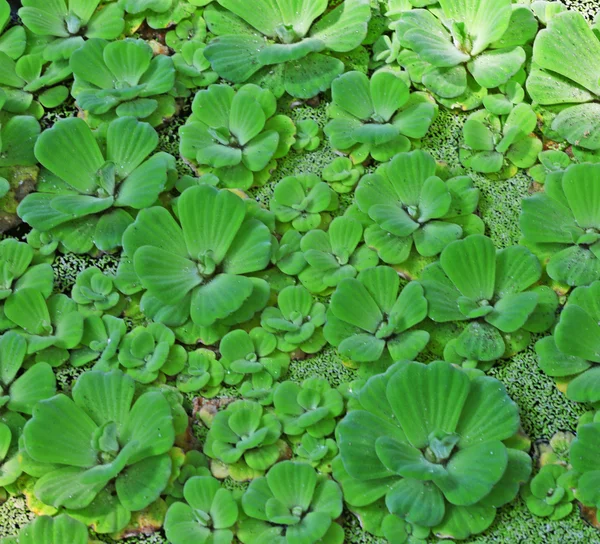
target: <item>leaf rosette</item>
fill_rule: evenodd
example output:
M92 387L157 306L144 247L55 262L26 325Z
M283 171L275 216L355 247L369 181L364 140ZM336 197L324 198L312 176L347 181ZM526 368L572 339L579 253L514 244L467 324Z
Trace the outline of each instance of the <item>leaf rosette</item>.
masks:
M341 483L346 501L353 508L386 508L389 513L417 527L430 528L438 537L463 539L483 531L493 522L497 508L515 499L521 484L527 480L531 471L531 460L527 454L506 446L504 442L519 432L519 408L508 396L502 384L493 378L481 376L471 378L463 371L443 361L437 361L426 365L410 362L395 363L386 373L371 377L357 394L358 406L350 411L339 424L335 432L341 455L334 463L334 477Z

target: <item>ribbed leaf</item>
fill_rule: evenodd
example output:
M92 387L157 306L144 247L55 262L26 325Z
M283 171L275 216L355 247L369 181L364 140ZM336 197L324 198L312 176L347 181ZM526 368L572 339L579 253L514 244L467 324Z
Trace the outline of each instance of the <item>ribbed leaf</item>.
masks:
M187 247L190 255L194 257L210 254L210 258L217 264L222 262L238 231L245 217L246 208L241 198L231 192L217 189L208 185L201 185L187 189L178 200L178 211Z
M445 509L444 498L439 489L434 485L428 482L423 482L411 479L404 479L397 483L386 497L386 505L390 512L416 525L429 527L437 524L441 522L444 516Z
M555 331L555 339L558 349L568 355L579 357L586 360L600 363L600 327L595 319L588 314L585 310L574 304L568 304L563 310L558 324Z
M23 435L26 451L34 460L44 463L52 463L68 465L74 467L88 468L97 464L97 457L98 453L93 446L92 438L97 426L90 417L69 398L61 394L38 403L33 410L33 415L24 428ZM60 440L55 439L60 436Z
M368 23L371 16L369 0L345 0L341 4L321 18L311 29L310 36L323 41L328 49L338 52L347 52L359 46L366 36Z
M351 71L334 80L331 87L332 97L334 104L355 117L362 120L366 120L370 118L374 112L374 109L371 98L371 88L373 84L370 85L369 78L363 73L356 71Z
M383 317L380 310L375 301L361 282L355 279L348 278L343 280L338 286L331 299L331 310L337 318L369 332L374 333L379 325Z
M429 437L432 432L454 433L459 422L463 406L469 393L469 378L463 372L444 362L435 362L428 365L423 365L416 363L407 365L391 377L387 390L387 395L393 410L409 441L416 448L424 448L429 442Z
M463 295L475 301L491 299L494 293L496 258L496 252L493 242L488 238L482 235L471 235L464 239L451 243L442 253L440 258L441 266L448 277Z
M123 117L109 124L107 136L107 148L106 159L115 163L117 176L121 179L125 179L136 168L141 164L156 147L158 143L158 136L156 132L149 124L140 122L131 117Z
M104 49L103 56L105 64L115 77L119 81L126 83L131 86L137 85L143 75L149 67L152 59L152 51L149 45L142 40L127 39L119 41L111 42Z
M52 397L56 392L56 381L51 366L43 362L38 362L12 383L9 390L10 399L7 405L9 410L26 414L31 414L34 407L38 401Z
M74 117L58 121L51 129L42 132L35 145L35 155L39 162L54 174L81 193L91 194L96 187L96 174L105 161L101 153L98 145L88 125L81 119Z
M429 153L419 150L408 153L401 153L396 155L383 169L386 176L390 181L401 201L407 206L418 206L421 192L425 180L435 175L436 167L435 161Z

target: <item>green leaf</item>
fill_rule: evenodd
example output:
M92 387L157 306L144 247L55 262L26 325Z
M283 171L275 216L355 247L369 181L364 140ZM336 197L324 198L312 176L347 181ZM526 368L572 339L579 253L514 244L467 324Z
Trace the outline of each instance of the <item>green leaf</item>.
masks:
M96 189L96 174L105 161L101 153L98 145L88 125L81 119L74 117L60 120L50 129L43 132L38 139L35 146L35 155L39 162L54 174L81 193L90 194Z
M435 477L445 475L446 471L442 465L432 463L425 459L421 451L408 444L401 442L389 437L381 437L376 442L376 451L379 458L386 467L393 472L398 474L404 478L422 480L434 480Z
M31 288L27 288L18 291L9 296L4 305L4 312L7 318L16 324L30 334L37 335L47 335L51 330L51 319L46 302L42 294L36 290Z
M590 250L580 246L572 246L564 249L555 254L551 257L547 265L547 273L553 279L567 284L571 286L588 285L600 278L600 261Z
M219 274L207 284L201 286L193 292L190 312L193 322L204 327L212 325L218 320L226 318L239 309L242 305L251 295L254 288L251 279L230 274Z
M579 357L586 360L600 363L600 327L597 321L581 308L573 304L569 304L563 310L558 324L555 331L555 336L556 345L560 351L572 356Z
M172 462L170 457L165 454L146 458L130 466L117 477L115 484L116 493L122 505L130 511L142 510L158 499L165 488L171 475Z
M462 448L467 448L480 443L506 440L514 435L519 430L519 413L518 406L509 398L503 385L493 378L481 376L472 381L456 431L461 437L458 446Z
M444 498L439 489L434 485L428 482L424 482L411 479L403 479L394 486L386 496L386 505L390 512L400 517L413 524L428 527L433 526L441 522L444 516L445 509Z
M72 518L65 514L61 514L54 518L47 516L43 516L36 518L31 522L22 528L19 533L18 542L21 544L88 544L88 532L87 527L83 523Z
M468 61L470 57L455 47L449 36L430 33L415 29L407 32L404 36L404 40L409 44L410 48L418 54L422 59L436 67L452 67Z
M491 361L496 360L503 356L506 348L504 340L496 328L484 322L472 321L457 338L456 347L457 352L463 357L473 360L484 361Z
M7 409L27 414L32 414L33 408L40 401L52 397L56 392L56 381L51 366L44 362L40 362L31 367L11 384L9 391L10 400L7 405Z
M69 398L61 394L40 402L34 407L33 416L26 425L23 432L24 443L27 452L34 460L45 463L53 463L85 468L96 465L98 453L92 443L92 437L97 427L90 417ZM60 436L60 440L55 439Z
M557 73L575 82L596 95L600 94L600 85L598 81L598 59L600 55L600 42L582 15L574 11L569 11L557 15L550 20L546 29L539 32L534 44L533 57L534 62L540 67ZM577 62L572 61L577 58Z
M186 189L178 201L178 211L188 252L193 257L207 256L218 264L223 261L244 219L246 212L246 208L241 198L231 192L217 189L208 185L200 185Z
M108 127L106 159L115 163L117 177L124 180L139 166L158 145L158 134L149 124L140 122L131 117L123 117L110 123Z
M462 409L469 392L469 379L463 372L446 363L437 361L428 365L408 364L391 377L387 389L387 396L393 410L408 439L413 446L420 449L428 445L431 433L436 432L453 433L460 419Z
M363 121L369 119L375 112L371 97L373 83L370 84L369 78L363 73L356 71L352 71L344 74L334 80L331 86L332 98L334 104L353 116Z
M367 34L368 24L371 14L371 8L368 0L343 0L345 1L322 17L311 27L310 37L321 40L328 49L337 52L349 52L359 46Z
M552 124L552 128L571 144L581 147L585 149L594 150L600 149L600 133L597 128L600 122L600 104L590 103L573 106L562 111L557 115Z
M439 536L446 538L465 539L472 535L481 533L491 526L496 514L496 508L489 506L476 505L467 506L459 506L447 505L445 517L441 524L433 528L434 533Z
M567 397L575 402L588 403L597 403L600 399L600 367L593 367L590 369L583 372L569 382L567 389Z
M370 84L370 93L375 113L385 122L388 122L401 106L405 104L409 98L409 89L404 81L393 73L381 71L383 72L377 72L371 77Z
M538 302L538 298L537 293L532 292L508 294L497 302L492 311L484 318L487 322L493 325L501 331L507 333L512 333L523 327L529 317L533 312Z
M440 258L441 266L449 278L463 295L475 301L490 300L494 294L496 250L492 241L483 235L471 235L464 239L451 243L442 253Z
M526 59L525 51L520 47L513 47L515 48L498 49L485 52L478 56L468 63L468 68L477 83L485 88L492 89L504 84L519 71Z
M344 71L344 66L343 62L336 58L331 56L315 53L311 54L288 65L286 65L284 75L284 83L286 92L294 97L304 99L312 98L320 92L324 92L329 89L334 79ZM355 1L361 2L364 0L356 0Z
M587 423L589 424L580 425L577 430L577 438L571 443L570 456L570 460L575 470L581 473L600 470L600 460L598 457L598 453L600 445L600 423Z
M375 332L383 318L380 310L373 298L362 283L356 279L346 278L340 283L332 296L331 303L331 309L333 313L337 318L371 333Z

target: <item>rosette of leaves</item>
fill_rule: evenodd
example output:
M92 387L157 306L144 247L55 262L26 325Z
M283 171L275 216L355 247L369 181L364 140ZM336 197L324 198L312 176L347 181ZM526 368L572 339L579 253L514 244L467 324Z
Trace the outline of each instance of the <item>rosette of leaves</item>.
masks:
M151 29L162 29L170 27L180 22L194 13L197 8L208 4L211 0L118 0L118 4L123 8L128 15L129 23L135 30L145 21Z
M34 146L41 130L39 123L35 118L29 115L16 115L9 117L8 121L4 122L0 125L0 167L19 166L33 166L38 164L34 154ZM2 102L2 90L0 87L0 105ZM10 98L8 97L4 104L4 108L9 102Z
M538 473L532 478L530 482L521 488L521 495L529 511L539 517L548 518L553 521L561 520L568 516L573 510L574 490L577 480L577 474L561 465L550 464L542 467Z
M126 373L139 383L147 384L156 380L161 373L170 376L175 376L184 369L187 358L187 353L183 346L175 343L175 335L172 330L160 323L150 323L149 325L136 327L125 335L119 347L118 361L124 368Z
M93 542L89 540L88 530L85 524L65 514L60 514L56 517L44 516L40 516L35 518L29 523L21 528L17 536L13 537L7 537L0 540L0 544L87 544Z
M430 529L438 537L464 539L488 529L495 517L496 509L515 498L521 484L528 480L531 470L531 460L527 454L507 446L505 442L517 434L520 426L518 406L509 398L503 385L496 379L484 376L469 377L467 373L442 360L425 365L411 362L396 362L386 373L371 377L358 392L356 409L352 409L337 426L336 437L340 451L340 460L334 464L334 476L341 484L346 502L356 510L382 509L416 527Z
M413 245L418 253L426 258L436 256L451 242L460 238L466 233L483 232L483 223L475 214L479 199L479 190L474 187L471 178L467 176L454 177L444 181L437 175L435 159L426 151L417 150L398 154L389 162L379 167L374 174L368 174L361 179L355 193L358 208L375 223L365 229L365 241L368 246L376 250L381 260L389 264L400 264L409 258Z
M344 411L344 401L340 392L332 388L328 382L323 377L313 377L305 380L300 384L286 380L276 387L273 398L273 402L276 414L283 424L283 431L287 436L299 437L306 433L315 438L323 438L332 434L335 428L336 420Z
M229 385L236 385L243 396L267 406L272 403L274 384L287 373L291 357L278 349L276 336L263 328L257 327L248 332L238 329L230 332L223 337L220 343L221 363L225 370L224 382Z
M242 497L241 504L247 518L242 518L237 536L243 544L256 544L273 540L282 544L326 542L330 544L342 544L344 540L344 530L334 521L341 515L343 506L342 492L338 484L325 476L317 474L314 468L307 464L290 461L284 461L272 467L266 475L252 481Z
M277 307L266 307L261 314L261 326L267 332L274 334L277 340L277 350L284 352L290 352L298 350L310 354L318 352L326 343L322 330L326 317L326 305L315 300L306 288L301 286L288 286L280 291L277 298Z
M89 267L78 274L71 295L73 299L79 306L79 311L85 315L90 314L100 315L106 312L115 311L115 307L119 304L121 298L119 293L114 286L113 278L95 267Z
M361 164L354 165L350 159L346 157L338 157L325 167L322 172L322 176L337 193L344 194L352 191L365 171Z
M597 256L600 252L599 234L600 224L600 209L595 190L598 175L600 175L600 164L575 164L568 167L564 172L558 172L545 179L545 192L539 192L522 200L522 212L520 218L520 226L523 236L522 243L537 253L546 265L546 271L552 279L571 286L580 286L587 285L600 278L600 261Z
M142 306L145 312L152 311L153 319L174 326L183 325L189 317L196 326L220 333L219 339L230 326L247 321L265 307L270 295L269 284L264 280L248 275L267 268L271 255L271 235L268 227L253 215L251 208L236 194L207 185L199 185L185 190L177 201L178 223L164 207L154 207L141 211L122 237L126 255L131 256L138 281L146 291L142 297Z
M13 412L31 416L34 407L38 401L52 397L56 392L56 380L51 366L45 362L36 362L24 370L23 366L27 355L27 340L15 331L9 331L0 336L0 413Z
M87 117L94 122L109 121L117 117L134 117L156 126L163 122L165 117L171 117L175 110L174 98L168 95L175 83L175 70L172 58L160 54L155 56L150 46L143 39L128 39L110 42L99 39L91 39L73 53L70 59L70 64L74 77L71 93L80 108L91 114Z
M238 505L231 490L223 488L218 480L210 476L197 476L187 480L183 491L185 502L176 502L170 505L166 515L164 525L167 538L171 544L187 544L191 541L200 544L213 542L221 544L228 544L233 541L234 531L234 526L238 518Z
M535 40L533 51L533 65L527 81L527 89L533 101L543 106L557 106L558 113L551 124L552 130L571 144L589 150L600 150L600 133L596 125L600 117L600 88L598 74L600 74L600 43L595 33L581 14L573 11L565 11L552 17L547 23L547 28L540 31Z
M535 37L538 27L535 17L527 6L513 6L511 0L477 0L471 3L460 0L441 0L439 10L414 9L401 13L394 25L401 46L409 50L409 54L401 56L400 63L408 69L412 79L442 99L451 99L459 105L461 100L469 94L469 88L474 86L485 89L494 89L504 84L520 70L527 58L523 47ZM475 107L481 103L480 99L470 106ZM475 94L486 95L479 91Z
M376 266L379 260L376 252L361 243L363 238L363 228L359 222L349 217L337 217L331 223L327 231L315 229L306 233L300 243L303 256L308 265L298 276L303 285L313 293L321 294L337 286L345 278L354 278L363 270Z
M308 173L285 177L275 185L270 203L270 208L279 222L285 224L291 223L291 227L300 232L305 232L323 225L328 216L327 212L336 211L339 205L339 197L335 191L317 175Z
M210 85L208 89L199 91L196 95L192 104L192 114L179 130L181 155L186 159L194 162L203 167L210 167L224 186L246 190L253 185L260 185L269 178L273 160L284 157L294 141L295 127L291 119L284 115L276 115L277 103L275 97L269 90L250 84L242 86L237 92L227 85Z
M63 0L56 2L49 2L42 0L22 0L18 14L26 28L36 35L55 38L57 43L50 43L51 48L61 48L66 59L73 52L84 44L84 38L96 38L110 40L117 39L124 29L123 9L116 3L105 3L101 4L101 0Z
M376 72L371 78L358 71L351 71L342 75L332 83L332 103L329 107L328 113L332 120L323 128L333 148L350 155L352 162L356 164L364 162L370 155L374 160L382 162L387 161L397 153L410 150L411 145L410 138L419 139L425 136L437 112L437 107L433 101L422 93L410 93L409 86L399 74L387 71Z
M8 237L0 242L0 331L14 327L15 323L5 314L5 308L8 301L15 297L17 292L24 289L31 289L37 291L44 298L48 298L52 293L54 282L54 271L49 263L33 264L34 254L33 248L27 244Z
M570 462L573 468L579 475L577 482L575 494L576 499L586 506L598 509L600 506L600 496L598 484L598 480L600 477L600 463L598 445L600 438L600 423L596 414L592 417L588 417L584 416L577 427L577 435L571 444L570 455Z
M120 247L123 232L134 220L128 209L138 210L152 205L161 193L176 180L175 158L163 151L150 156L158 143L158 135L152 127L131 117L124 117L109 123L106 135L106 152L102 151L100 146L86 122L78 118L61 119L41 135L35 146L36 157L44 168L35 193L27 194L18 207L19 216L36 230L51 233L64 250L79 253L89 252L95 247L102 251L110 251Z
M181 52L181 48L188 42L193 41L203 43L207 34L206 25L201 10L196 10L192 16L179 22L173 29L168 31L165 36L165 44L176 52Z
M373 43L372 50L371 60L368 68L375 69L388 65L386 66L395 65L398 61L400 52L402 49L397 35L394 31L391 35L385 34L382 35Z
M174 66L177 72L177 78L175 84L178 96L186 97L191 95L191 89L195 89L201 87L206 87L214 83L218 80L218 75L210 69L210 64L203 53L206 46L203 42L193 40L187 42L182 45L179 51L172 56Z
M543 149L542 142L533 132L537 126L537 117L530 104L520 103L513 108L507 116L498 116L486 110L480 110L473 113L469 116L462 130L463 141L460 153L460 158L463 165L478 172L490 174L499 172L505 169L504 177L510 177L515 174L519 168L529 168L537 162L538 155Z
M218 0L219 6L214 4L205 10L204 16L211 32L216 35L206 50L206 55L216 72L223 78L235 83L264 80L279 97L285 92L296 98L308 99L329 88L333 79L344 71L344 63L327 52L342 53L351 51L361 44L367 33L367 26L371 16L371 10L368 0L345 0L332 10L327 11L328 1L284 0L274 3L268 0L259 0L252 4L237 0Z
M239 400L232 403L224 410L218 412L213 420L204 445L204 453L209 457L220 461L228 465L237 464L244 464L257 471L264 471L276 463L280 455L278 441L281 434L281 424L274 414L265 412L261 404L248 400Z
M305 258L301 249L301 245L302 235L297 231L292 229L285 232L279 240L273 236L273 253L270 261L283 273L292 276L298 275L307 265Z
M308 151L307 152L315 151L321 145L322 131L318 123L312 119L304 119L296 122L296 127L297 131L296 136L296 140L292 147L295 151L300 152Z
M541 151L538 155L538 159L539 163L535 165L528 170L528 175L533 178L534 181L540 184L544 184L547 178L565 170L571 165L571 157L563 151L552 149Z
M332 296L324 329L325 339L336 348L342 357L357 363L374 362L389 354L393 361L413 358L424 349L429 340L429 333L423 330L412 329L427 317L428 304L420 284L412 281L401 290L399 274L391 267L379 266L363 270L356 278L345 278L338 285Z
M187 354L187 361L184 368L177 374L176 381L177 388L184 393L192 393L199 392L204 398L213 398L220 391L225 373L222 363L216 359L215 353L206 349L198 349Z
M307 462L317 469L322 473L331 471L329 465L333 459L338 453L338 448L334 439L330 438L316 438L307 433L305 433L297 444L294 445L294 451L298 458Z
M175 439L174 422L169 401L159 390L142 393L134 403L135 381L118 370L109 372L91 371L80 375L73 389L72 399L62 394L40 402L34 407L33 416L24 427L23 442L25 453L35 461L49 466L43 476L35 483L34 494L44 504L62 509L70 515L85 522L96 520L96 532L118 532L128 524L132 513L146 508L159 498L170 480L172 463L169 453Z
M565 393L569 399L576 402L593 403L600 401L600 365L600 351L596 348L600 347L600 311L596 305L600 294L600 281L595 281L590 286L577 288L572 291L561 313L553 335L537 341L535 348L538 355L540 368L559 382L567 382Z
M428 304L428 317L437 323L468 321L465 328L456 339L453 351L467 360L487 362L496 360L514 351L511 338L521 335L525 339L520 344L520 349L524 349L528 343L529 333L543 332L553 325L559 297L549 287L537 285L542 275L542 269L538 259L526 247L514 246L497 251L491 239L482 235L472 235L448 245L441 254L439 261L425 268L420 278Z
M188 480L196 476L211 476L208 460L204 454L197 450L191 450L184 453L183 449L175 448L171 452L174 452L173 459L173 469L170 483L165 492L170 498L177 499L183 499L184 496L183 491L185 484ZM172 504L173 500L168 503Z
M79 313L77 305L73 300L63 294L55 294L46 299L38 289L32 288L25 288L17 291L7 301L4 308L5 316L20 328L15 331L27 338L27 354L38 354L37 357L57 367L69 358L69 350L74 348L80 343L83 333L83 316Z
M126 323L120 318L110 315L90 315L85 317L83 327L83 334L79 345L70 351L69 363L76 368L97 360L98 368L113 368L118 366L118 351L121 342L127 331Z

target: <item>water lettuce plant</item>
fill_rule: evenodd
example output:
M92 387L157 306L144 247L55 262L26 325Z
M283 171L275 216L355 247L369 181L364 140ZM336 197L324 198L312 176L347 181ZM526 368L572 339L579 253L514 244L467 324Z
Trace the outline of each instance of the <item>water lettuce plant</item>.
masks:
M60 46L63 50L68 49L71 53L84 43L84 38L97 38L109 40L116 40L124 29L123 9L116 3L105 3L101 5L101 0L66 0L55 2L46 2L42 0L22 0L18 14L25 27L36 35L53 37L67 43L51 44L52 47Z
M174 98L168 95L175 83L175 69L171 58L164 55L153 56L152 48L144 40L128 38L124 40L110 42L99 39L91 39L73 53L69 60L74 77L71 93L80 108L89 113L88 119L97 123L111 120L117 117L134 117L156 126L163 122L164 118L172 116L175 109Z
M241 520L237 536L243 544L257 544L273 540L281 544L308 543L324 542L331 544L342 544L344 540L344 530L334 521L341 515L343 506L341 489L337 483L318 473L308 464L289 461L283 461L270 469L266 476L253 480L242 497L241 502L244 513L247 517Z
M100 316L92 314L85 317L83 325L83 334L79 345L70 351L69 362L73 367L79 367L97 360L98 368L114 368L118 365L117 356L121 341L127 332L127 326L124 320L108 314Z
M600 296L600 281L595 281L591 285L574 289L561 313L553 335L537 341L535 348L538 355L540 368L558 381L566 381L565 394L572 401L588 403L600 402L600 387L597 381L600 370L600 360L598 347L600 342L600 312L597 305L598 296Z
M343 358L358 363L374 362L388 354L394 360L413 359L424 349L429 340L429 333L423 330L412 329L427 317L428 303L420 283L411 282L400 290L400 279L396 271L390 267L378 266L364 270L355 278L345 278L338 285L332 296L324 331L325 337L329 343L336 347Z
M285 381L278 384L274 392L273 399L276 414L283 424L283 431L287 436L298 437L307 434L315 438L323 438L332 434L336 424L336 418L340 416L344 409L344 401L340 392L335 389L322 377L313 377L305 380L300 384L290 381Z
M16 326L14 322L6 316L5 305L15 296L18 291L25 289L32 289L39 293L43 298L47 298L51 295L54 285L54 271L49 263L33 264L34 254L32 247L27 244L13 239L8 238L0 241L0 290L0 331Z
M266 0L259 0L251 5L241 0L218 0L219 7L214 4L205 10L204 16L211 32L216 35L206 48L206 55L214 70L223 78L236 83L265 78L278 97L285 92L294 97L307 99L327 90L333 79L344 71L344 62L327 52L342 53L355 49L365 38L371 11L368 0L345 0L328 12L328 1L281 0L276 3Z
M376 252L367 246L361 243L363 239L363 227L359 222L349 217L336 217L330 224L326 232L319 229L311 230L304 235L300 243L300 247L304 261L309 265L297 274L299 279L306 288L313 293L322 294L335 287L345 278L354 278L363 270L376 266L379 262L379 258Z
M1 539L0 544L87 544L90 542L87 528L85 524L65 514L60 514L55 517L45 516L41 516L37 517L20 529L18 535Z
M597 231L600 226L600 217L596 194L597 177L600 172L600 165L587 163L572 165L547 177L545 181L545 191L536 193L522 201L522 212L520 218L520 226L523 237L522 243L538 254L546 266L547 273L552 279L570 286L579 286L588 285L600 278L600 261L596 255L600 248Z
M283 352L291 352L297 350L307 353L318 353L327 342L323 336L322 328L325 323L326 305L321 302L316 301L306 288L299 286L287 286L279 292L277 298L277 307L266 307L261 314L261 325L264 330L275 335L277 339L277 349Z
M527 80L527 90L534 102L544 106L560 106L558 113L551 123L551 129L571 144L590 150L600 149L600 133L597 128L597 122L600 117L600 105L598 101L600 94L600 87L598 83L600 44L598 37L581 14L571 11L565 11L550 18L545 29L541 30L537 36L534 44L532 69Z
M336 436L340 451L340 461L334 465L334 476L341 484L346 502L357 509L379 503L385 514L396 516L415 526L429 528L439 537L463 539L486 530L494 520L497 508L515 499L521 484L527 480L531 471L531 460L528 455L504 444L519 431L519 411L517 405L509 398L503 385L495 379L483 376L470 378L467 373L443 361L437 361L427 365L411 362L399 362L389 368L387 372L370 378L356 395L357 404L337 426Z
M301 250L301 241L303 237L297 230L289 229L278 239L273 235L272 248L273 248L271 260L272 264L276 266L280 271L287 275L294 276L299 274L308 265Z
M399 153L390 161L380 166L374 174L367 174L361 179L355 193L356 202L360 211L368 215L374 224L367 227L364 235L366 244L377 251L380 259L387 264L399 264L409 259L413 245L419 254L426 257L436 256L451 242L460 238L465 234L483 233L483 223L475 214L479 199L479 190L474 187L471 178L467 176L457 176L444 181L437 175L436 162L430 154L420 149L407 153Z
M351 70L332 82L332 102L327 113L333 119L326 125L324 130L332 147L337 150L349 154L354 163L363 163L369 156L378 161L387 161L396 153L410 150L411 146L410 138L417 139L425 136L437 112L437 105L422 93L410 93L409 86L402 77L393 72L383 71L376 72L370 79L363 73Z
M244 200L234 193L207 185L200 185L186 189L177 201L178 223L166 208L158 207L148 208L139 213L135 221L124 233L123 243L126 254L132 256L135 271L145 291L143 298L155 299L169 323L181 325L190 317L195 324L201 327L212 327L222 324L228 326L247 321L265 306L269 297L270 289L267 281L247 275L267 268L271 254L271 235L268 227L250 214ZM203 225L212 225L208 231Z
M328 182L335 191L341 194L349 193L353 190L364 172L364 168L360 164L354 165L350 159L346 157L337 157L323 169L322 174L323 179Z
M192 106L192 114L180 129L180 152L184 158L202 167L211 167L210 171L216 175L224 186L248 190L253 184L262 185L270 176L269 170L273 168L272 161L286 155L294 141L295 127L290 118L284 115L275 115L277 107L276 97L268 90L250 84L242 86L237 92L227 85L212 85L196 94Z
M184 393L193 393L200 394L206 398L211 398L217 395L221 388L221 384L225 375L225 370L221 362L217 360L215 353L207 349L201 348L187 354L185 365L183 369L176 374L176 385L179 390ZM175 373L171 372L174 368L170 364L167 369L172 377Z
M508 177L516 172L518 168L529 168L537 162L538 154L543 150L543 143L533 132L537 125L537 117L531 106L525 103L519 103L507 115L499 116L485 109L476 111L469 116L463 128L463 143L460 153L461 162L466 167L482 173L494 174L506 168L507 172L503 177Z
M82 314L87 315L93 314L98 315L111 311L113 312L117 311L116 307L119 303L121 299L119 292L115 289L113 278L95 267L89 267L78 274L75 284L72 290L71 296L75 302L79 304L79 310Z
M28 194L19 205L18 212L22 219L41 232L50 232L65 250L77 253L89 252L96 248L103 251L110 251L120 247L123 233L133 220L130 210L138 210L153 205L159 196L175 179L175 158L164 151L151 155L158 143L158 135L152 127L131 117L123 117L110 122L106 134L106 149L102 149L89 126L80 118L61 119L39 137L35 147L36 158L45 167L36 193Z
M327 213L336 210L339 205L339 199L337 193L331 189L328 184L322 181L320 177L315 174L298 174L293 176L287 176L277 183L273 191L273 195L270 202L270 208L279 222L285 224L290 223L293 228L299 232L305 232L323 225L327 217Z
M175 441L174 423L170 405L165 396L156 390L143 393L134 402L135 381L118 370L109 372L89 371L79 377L73 389L72 398L61 394L38 403L24 429L23 444L25 451L34 461L48 465L49 469L35 484L35 495L42 503L59 508L79 519L92 517L104 519L105 532L118 532L126 526L133 512L144 509L157 499L165 488L171 475L171 458L168 453Z
M401 64L406 65L413 80L443 99L458 99L467 93L470 78L481 88L492 89L505 83L521 69L527 57L523 47L535 37L538 27L534 14L525 6L512 6L511 0L477 0L471 3L460 0L441 0L439 10L414 9L402 12L393 24L401 46L413 52L400 60ZM418 66L411 70L409 63Z
M574 496L573 488L576 484L577 476L574 471L569 471L566 467L556 464L549 464L543 466L530 482L521 488L521 494L530 512L539 517L545 517L553 521L563 519L572 512Z
M183 497L186 502L175 502L169 506L165 519L165 531L170 544L188 544L191 539L199 544L213 542L223 544L232 543L234 534L234 526L238 517L238 505L231 491L222 487L220 482L211 476L195 476L186 481L183 490Z
M188 356L186 350L180 345L175 343L175 333L161 323L151 323L146 326L138 326L126 334L119 346L118 362L125 369L125 373L130 376L137 382L147 384L153 382L162 374L169 376L175 376L183 370Z
M600 424L595 416L592 421L580 423L577 428L577 436L571 445L570 452L570 461L573 468L579 475L577 482L576 497L583 505L597 509L600 505L600 496L597 483L600 476L600 462L598 454L597 444L600 439Z
M278 340L275 335L260 327L256 327L248 332L238 329L227 333L221 340L219 347L221 355L221 363L225 370L224 382L229 385L236 385L243 396L264 405L272 404L273 389L276 382L286 375L290 361L290 354L278 350Z
M242 462L252 469L263 472L276 463L280 455L278 442L281 432L281 424L274 414L266 412L260 404L249 400L239 400L232 403L224 410L218 412L213 420L204 444L204 453L209 457L229 465Z
M296 135L296 140L292 146L293 149L298 152L311 152L316 150L320 146L322 137L322 131L318 123L312 119L303 119L296 123L297 134Z
M428 317L436 322L469 321L467 325L457 338L454 348L458 354L468 360L481 361L491 361L501 358L510 348L507 335L515 336L518 331L526 336L531 332L542 332L550 328L554 322L559 297L547 286L536 285L542 276L542 268L538 259L525 247L513 246L497 251L491 239L482 235L471 235L464 239L453 242L442 251L439 261L425 268L420 279L428 304Z

